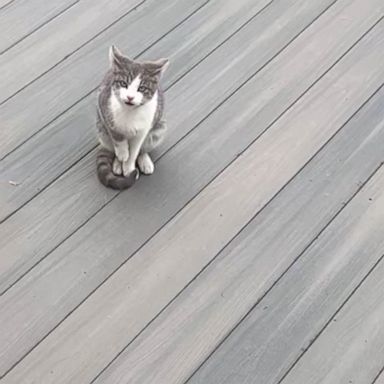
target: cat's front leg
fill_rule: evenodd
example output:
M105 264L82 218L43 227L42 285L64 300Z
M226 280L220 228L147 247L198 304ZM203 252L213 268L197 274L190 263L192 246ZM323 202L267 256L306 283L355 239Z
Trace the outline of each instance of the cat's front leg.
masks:
M129 147L128 140L123 140L119 141L113 140L114 149L115 155L116 156L113 162L113 173L116 175L122 175L123 173L123 164L128 161L129 157Z
M114 146L115 154L118 160L122 163L127 162L129 158L129 147L128 140L123 140L121 141L115 141L113 142Z
M119 161L117 157L115 157L113 161L112 170L114 174L118 176L122 175L122 162Z
M123 172L124 176L129 176L132 172L136 171L136 162L142 146L146 136L145 132L138 131L136 135L131 139L129 140L130 154L130 155L127 161L122 163Z
M114 149L115 154L118 160L122 163L128 160L129 156L129 144L127 139L124 135L117 131L112 129L110 129L109 133Z

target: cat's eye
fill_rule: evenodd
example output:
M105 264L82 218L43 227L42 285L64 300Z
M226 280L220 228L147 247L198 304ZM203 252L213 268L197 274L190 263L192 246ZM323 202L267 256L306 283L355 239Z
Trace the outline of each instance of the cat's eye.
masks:
M118 83L121 87L126 88L128 87L127 83L124 81L119 81Z
M138 89L138 91L142 93L145 92L145 87L141 85L140 85Z

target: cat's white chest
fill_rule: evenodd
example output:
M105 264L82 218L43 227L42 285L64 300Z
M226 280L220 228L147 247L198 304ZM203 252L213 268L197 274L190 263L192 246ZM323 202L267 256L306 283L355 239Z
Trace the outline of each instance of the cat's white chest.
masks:
M121 104L114 94L110 99L110 105L115 127L120 132L129 138L135 136L138 132L147 133L152 127L153 120L157 109L157 94L155 94L153 98L147 103L139 107L134 108Z

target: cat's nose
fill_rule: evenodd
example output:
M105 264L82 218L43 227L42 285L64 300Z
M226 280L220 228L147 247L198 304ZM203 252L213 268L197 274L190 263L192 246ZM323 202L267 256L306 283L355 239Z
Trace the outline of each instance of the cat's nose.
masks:
M134 98L135 97L129 96L127 96L127 100L128 102L132 102Z

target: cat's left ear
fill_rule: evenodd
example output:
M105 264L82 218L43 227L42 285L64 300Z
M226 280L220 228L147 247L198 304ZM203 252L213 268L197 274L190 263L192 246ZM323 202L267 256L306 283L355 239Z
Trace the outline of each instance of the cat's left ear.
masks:
M162 76L166 69L168 68L169 64L169 59L165 58L163 58L158 60L149 62L146 64L148 69L155 75Z
M124 56L116 46L112 45L109 50L109 55L110 67L113 68L115 67L119 68L123 68L125 64L127 64L131 63L131 61L128 57Z

